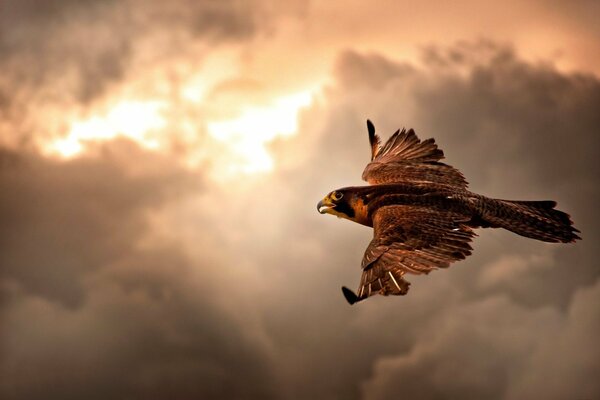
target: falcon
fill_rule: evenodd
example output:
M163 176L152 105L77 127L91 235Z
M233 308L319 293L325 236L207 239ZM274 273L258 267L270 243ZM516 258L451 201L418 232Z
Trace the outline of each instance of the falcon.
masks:
M362 276L356 293L346 287L341 288L348 303L353 304L377 294L386 296L407 294L410 283L404 278L408 274L426 274L438 268L447 268L453 262L464 259L472 253L471 243L475 228L503 228L522 236L543 241L568 243L580 239L568 214L557 210L555 201L522 201L493 199L467 190L467 182L460 171L440 161L445 156L432 139L421 141L412 129L395 132L383 146L370 120L366 120L371 150L371 161L363 171L362 177L369 185L337 189L326 195L317 205L318 213L329 214L373 228L374 235L365 252L362 261Z

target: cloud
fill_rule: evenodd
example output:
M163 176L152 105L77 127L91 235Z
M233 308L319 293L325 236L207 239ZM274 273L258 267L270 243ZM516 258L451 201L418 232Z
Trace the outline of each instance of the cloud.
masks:
M260 342L224 308L210 298L215 294L207 277L193 273L200 266L180 257L174 249L162 249L140 254L131 253L132 260L118 263L119 274L104 273L88 286L86 303L73 311L41 298L14 296L3 314L3 323L12 328L2 334L2 378L0 388L5 398L74 398L84 396L98 398L126 396L158 399L166 397L209 398L224 396L232 398L272 398L274 394L268 355Z
M162 207L177 198L201 191L201 177L184 170L171 160L142 150L132 143L121 140L108 143L90 154L71 161L54 161L35 155L4 150L1 159L0 184L3 189L0 199L0 212L3 222L0 237L2 263L0 292L3 298L2 321L8 328L1 334L0 392L8 398L142 397L146 398L189 397L271 398L275 392L270 383L272 373L268 349L257 330L251 328L252 318L240 316L230 310L219 289L226 284L226 267L211 263L210 256L195 261L179 243L151 228L152 219L159 217Z
M600 389L594 377L600 369L599 354L592 344L599 327L599 320L592 310L600 294L600 280L591 287L577 293L566 315L562 315L549 308L530 310L520 307L504 297L494 297L448 310L444 316L422 326L421 334L416 343L407 354L382 358L375 363L373 377L365 382L363 389L363 399L384 399L396 396L416 397L425 399L460 398L520 399L535 396L557 399L574 396L584 398L594 397Z
M557 371L570 380L556 384L556 393L598 394L598 387L576 385L597 374L597 356L582 353L595 344L596 322L590 317L599 275L596 265L598 174L594 153L599 122L595 111L600 85L595 77L559 72L551 66L526 63L511 48L493 43L467 43L448 49L429 49L423 64L390 59L387 55L350 50L340 53L330 84L310 108L302 112L297 135L278 140L271 147L277 169L271 174L250 176L233 183L205 180L206 167L182 168L177 151L151 152L121 138L90 146L88 152L70 161L58 161L26 150L5 150L0 158L1 274L2 319L0 389L7 398L40 398L54 392L57 398L99 397L190 398L376 398L401 395L510 398L528 394L555 372L548 366L561 364ZM402 298L377 297L352 308L345 303L339 286L359 283L361 256L372 234L370 229L317 214L315 203L333 188L361 183L360 174L369 157L365 120L372 119L383 138L402 126L415 128L420 138L435 137L449 163L463 170L474 191L500 197L559 199L560 207L571 213L585 240L574 245L549 245L488 229L474 242L475 254L449 270L412 278L411 294ZM232 81L233 89L221 85L218 97L245 90L252 98L255 83ZM560 343L560 351L548 351L553 343Z
M549 65L525 63L510 47L487 42L458 44L447 51L453 54L441 61L430 67L419 67L372 54L363 54L352 51L341 54L335 69L337 81L326 90L322 101L305 114L300 124L301 136L288 144L292 149L305 148L303 156L286 152L285 143L275 149L283 168L278 188L303 194L284 199L287 208L295 211L283 219L297 246L307 242L315 244L302 260L290 260L288 247L271 255L273 259L286 259L286 279L277 284L286 287L275 316L300 303L305 317L281 318L283 333L274 331L274 341L297 342L313 351L294 354L293 363L312 367L297 368L287 377L291 382L312 382L309 388L295 389L305 397L358 398L359 382L372 375L366 386L376 392L381 379L381 398L417 392L423 398L453 394L457 397L502 397L519 378L510 371L525 368L519 359L533 355L527 345L565 319L563 314L580 291L598 279L594 241L599 232L590 222L598 217L590 199L599 199L595 183L599 172L593 165L595 136L600 124L593 110L599 91L598 80L590 76L561 73ZM413 283L410 295L402 299L378 298L365 303L351 313L343 307L338 285L356 285L360 276L358 263L370 238L364 228L330 218L315 220L306 198L317 200L334 188L360 183L359 176L369 156L365 120L371 118L383 138L402 126L415 128L420 138L434 137L446 154L447 162L461 169L476 192L502 198L559 200L559 208L571 213L585 240L574 245L550 245L522 238L505 231L482 230L474 243L475 255L445 271L437 271L426 277L408 277ZM461 362L443 364L436 378L423 378L419 373L435 367L438 358L442 361L455 357L467 364L461 377L439 377ZM392 382L413 380L430 383L406 388ZM403 364L387 374L388 357ZM590 378L593 369L572 370ZM462 334L476 341L471 348L461 338ZM304 160L295 170L288 158ZM435 341L435 345L421 338L428 329L433 331L427 338ZM315 333L304 327L318 325ZM435 334L437 327L447 329Z
M600 385L597 380L592 378L600 372L600 351L594 346L590 346L595 339L600 328L600 320L595 306L600 299L600 280L594 284L583 288L576 293L559 328L548 332L540 332L540 339L525 367L525 371L509 388L507 392L507 398L516 399L539 395L549 399L558 399L571 396L575 393L582 398L594 398L600 391Z
M114 142L104 149L102 155L85 157L69 162L52 161L35 155L4 150L2 154L3 164L0 181L3 188L0 211L3 221L1 232L4 266L2 273L5 279L14 280L24 289L73 306L82 303L85 289L82 285L84 276L133 250L145 229L145 213L158 206L168 198L185 191L186 186L195 187L190 179L175 168L153 169L148 166L139 174L128 163L135 162L165 166L165 160L144 153L130 142Z
M251 2L227 1L211 2L181 1L174 2L108 1L91 1L53 0L41 2L27 0L22 2L13 1L3 2L0 17L0 67L3 72L0 81L1 144L11 146L35 145L42 137L50 138L65 135L71 119L79 117L107 96L120 92L122 96L135 94L147 97L155 94L166 81L180 78L181 70L195 70L210 55L221 49L232 48L257 36L267 34L272 27L273 16L266 1ZM288 14L286 7L277 13Z

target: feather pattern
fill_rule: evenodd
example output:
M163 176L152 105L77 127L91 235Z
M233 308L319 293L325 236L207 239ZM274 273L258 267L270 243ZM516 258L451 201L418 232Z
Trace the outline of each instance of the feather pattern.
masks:
M406 274L426 274L435 269L449 267L452 262L461 260L471 254L472 248L469 243L475 235L472 229L465 224L468 220L463 213L450 210L433 209L425 206L394 205L382 207L375 212L373 218L374 237L365 252L362 262L363 273L358 291L360 300L375 294L391 295L402 295L407 293L409 283L402 277Z
M444 184L466 189L467 183L462 173L453 167L438 161L444 158L444 152L435 145L434 139L420 140L412 129L397 131L390 137L383 147L380 146L380 138L376 133L372 123L367 121L372 154L371 161L363 172L362 179L371 184L395 183L408 182L422 182Z

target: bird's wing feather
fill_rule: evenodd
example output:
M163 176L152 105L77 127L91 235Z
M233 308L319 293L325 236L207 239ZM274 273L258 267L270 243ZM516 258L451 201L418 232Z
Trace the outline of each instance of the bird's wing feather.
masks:
M380 137L376 134L372 123L367 121L371 150L371 161L363 172L362 179L371 184L410 182L427 182L452 185L463 189L467 187L467 183L461 172L449 165L439 162L444 156L443 151L436 146L434 139L420 140L412 129L396 131L382 147L380 143Z
M463 225L466 221L464 215L451 211L445 211L440 208L431 208L420 206L395 205L383 207L376 211L373 218L374 226L374 237L365 252L362 262L363 273L358 291L358 299L361 300L374 294L395 295L406 294L409 283L403 279L404 274L426 274L435 269L448 267L452 262L463 259L471 253L472 249L469 243L475 234L469 226Z

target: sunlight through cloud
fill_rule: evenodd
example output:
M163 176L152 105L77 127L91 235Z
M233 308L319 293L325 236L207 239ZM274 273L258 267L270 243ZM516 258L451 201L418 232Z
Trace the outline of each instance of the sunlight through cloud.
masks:
M274 101L270 107L254 107L248 108L237 118L229 120L209 123L208 130L211 136L221 142L226 142L236 159L229 162L229 172L241 172L247 174L270 171L273 167L273 162L264 145L279 136L288 136L294 134L297 130L297 123L298 113L300 109L309 105L312 98L310 91L304 91L295 94L282 97Z
M150 136L150 131L162 129L166 126L166 121L160 113L164 106L162 102L156 101L122 101L115 106L104 116L95 115L87 119L74 122L67 136L50 144L49 148L50 152L57 153L64 157L72 157L80 153L84 148L86 142L110 140L118 136L130 138L146 148L156 149L160 144L156 139Z

